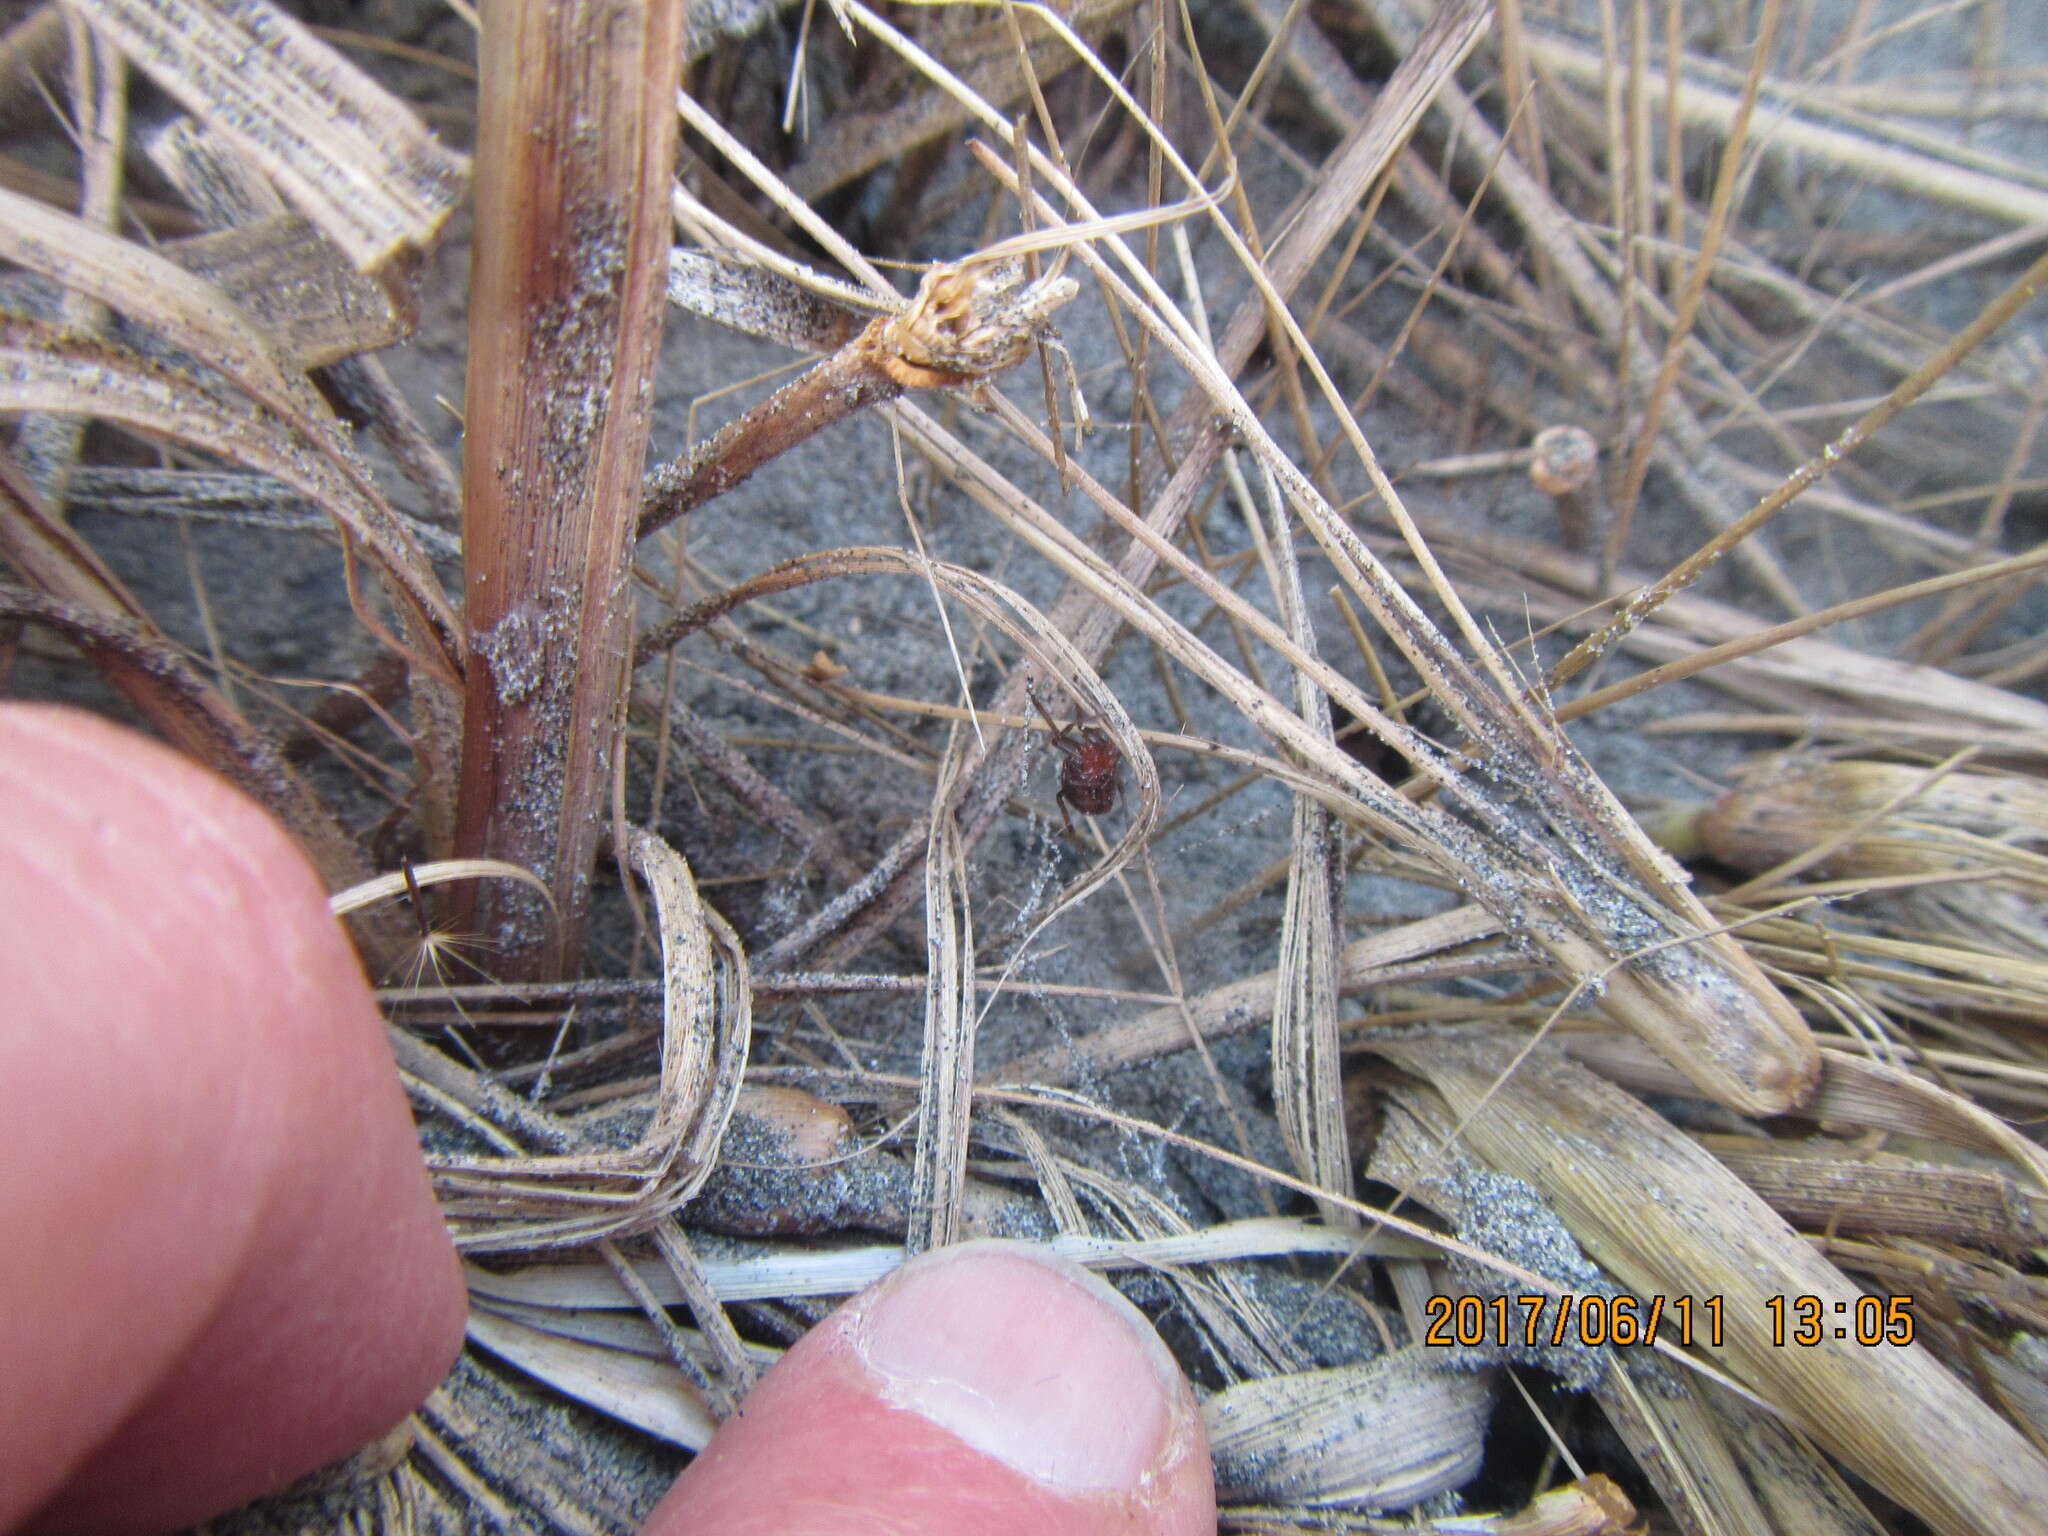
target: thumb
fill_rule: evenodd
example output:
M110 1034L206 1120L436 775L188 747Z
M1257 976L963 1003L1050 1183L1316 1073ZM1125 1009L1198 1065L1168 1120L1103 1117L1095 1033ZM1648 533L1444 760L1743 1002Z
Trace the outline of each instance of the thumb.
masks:
M1065 1261L1023 1243L975 1242L942 1249L902 1266L812 1330L775 1366L653 1513L641 1536L858 1531L927 1536L971 1530L979 1536L1207 1536L1216 1526L1207 1444L1190 1387L1143 1315L1104 1281Z

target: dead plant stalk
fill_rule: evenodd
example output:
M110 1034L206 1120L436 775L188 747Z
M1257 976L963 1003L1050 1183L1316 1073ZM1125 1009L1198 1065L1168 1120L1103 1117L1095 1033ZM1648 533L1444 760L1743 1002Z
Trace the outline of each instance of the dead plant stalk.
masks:
M466 606L472 653L466 679L456 846L463 855L503 859L539 873L554 896L556 920L536 894L512 884L468 891L455 920L495 946L494 971L529 978L575 969L628 679L629 564L664 301L683 8L680 0L621 7L594 0L492 0L484 8L463 492Z

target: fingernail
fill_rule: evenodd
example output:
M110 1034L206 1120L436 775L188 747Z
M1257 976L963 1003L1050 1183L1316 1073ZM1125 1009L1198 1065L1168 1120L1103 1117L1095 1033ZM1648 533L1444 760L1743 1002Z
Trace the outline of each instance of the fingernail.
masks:
M1023 1244L977 1242L953 1246L910 1262L876 1292L850 1337L891 1403L935 1422L967 1444L1056 1492L1127 1491L1138 1488L1159 1467L1184 1387L1176 1365L1143 1315L1108 1284L1079 1267Z

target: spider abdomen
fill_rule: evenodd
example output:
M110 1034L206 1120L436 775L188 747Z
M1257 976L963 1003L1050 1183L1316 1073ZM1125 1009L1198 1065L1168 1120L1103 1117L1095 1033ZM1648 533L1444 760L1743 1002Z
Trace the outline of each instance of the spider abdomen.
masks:
M1090 726L1070 731L1070 740L1055 740L1063 755L1061 786L1058 798L1075 811L1088 815L1103 815L1114 807L1118 792L1122 753L1107 732L1098 727Z

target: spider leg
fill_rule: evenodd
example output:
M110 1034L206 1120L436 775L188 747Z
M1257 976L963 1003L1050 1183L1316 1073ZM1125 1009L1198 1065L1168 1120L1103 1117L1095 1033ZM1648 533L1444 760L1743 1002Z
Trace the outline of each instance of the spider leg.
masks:
M1050 715L1034 687L1027 687L1027 693L1051 734L1052 743L1057 746L1064 744L1065 739L1071 730L1071 726L1064 727L1057 724Z

